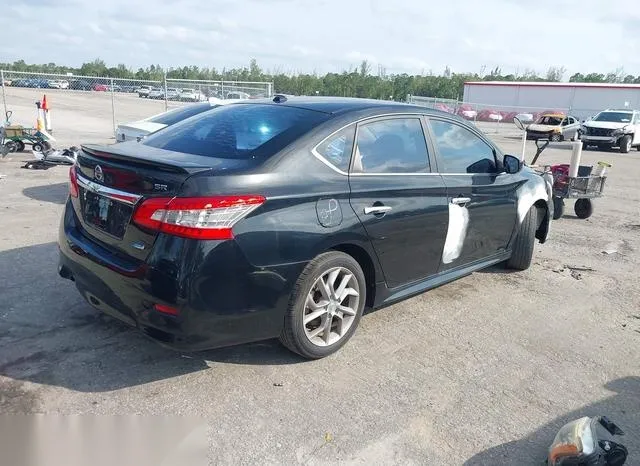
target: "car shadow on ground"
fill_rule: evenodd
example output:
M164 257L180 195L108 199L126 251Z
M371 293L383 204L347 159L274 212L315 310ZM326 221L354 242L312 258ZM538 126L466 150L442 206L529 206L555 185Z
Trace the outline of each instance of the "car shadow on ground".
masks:
M117 320L97 312L83 300L71 281L60 278L57 273L58 248L55 242L0 252L0 270L11 271L0 280L0 294L3 306L0 322L0 374L10 379L64 387L77 391L90 392L108 391L147 383L207 369L211 361L224 363L266 365L294 364L304 361L284 348L275 340L195 353L178 352L161 346L134 329ZM0 396L5 392L0 381Z
M60 204L65 204L68 193L68 183L58 183L54 184L30 187L23 189L23 194L27 197L35 200Z
M585 416L607 416L625 432L625 436L618 437L616 441L628 447L629 453L627 464L638 464L640 452L632 448L640 443L640 377L630 376L611 381L603 387L615 393L597 402L569 412L540 427L522 439L517 440L492 447L474 456L465 462L464 466L533 465L544 465L548 449L559 429L565 424Z

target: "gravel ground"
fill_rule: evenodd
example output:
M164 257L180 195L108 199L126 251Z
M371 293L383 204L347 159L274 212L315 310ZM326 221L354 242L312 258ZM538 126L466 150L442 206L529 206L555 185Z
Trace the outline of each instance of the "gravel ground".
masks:
M605 160L613 163L604 198L598 200L592 219L577 220L569 203L565 217L553 223L550 242L536 246L534 263L528 272L511 273L496 266L404 302L366 315L351 342L334 356L315 362L302 361L273 341L193 354L168 351L118 322L98 314L82 300L72 283L57 277L57 228L67 191L67 168L59 167L42 172L20 169L29 154L15 154L0 162L0 301L0 413L120 414L156 414L194 416L207 422L209 460L213 463L280 464L539 464L559 426L583 415L607 414L628 433L624 440L630 451L629 464L640 464L640 188L640 152L625 155L587 151L583 163ZM60 127L60 139L67 144L105 141L103 113L95 119L78 118L76 132ZM542 154L545 162L569 162L570 151L560 143ZM492 135L504 150L518 152L519 140L500 133ZM60 107L57 121L70 119Z

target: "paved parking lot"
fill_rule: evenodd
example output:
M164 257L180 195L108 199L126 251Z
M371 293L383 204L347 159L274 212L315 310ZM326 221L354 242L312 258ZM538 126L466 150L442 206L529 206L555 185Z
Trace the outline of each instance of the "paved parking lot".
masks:
M211 462L336 464L398 463L405 464L539 464L559 426L583 415L607 414L628 433L624 440L630 451L630 464L640 463L640 187L640 151L628 154L585 152L584 164L604 160L613 163L604 199L598 200L591 220L577 220L570 204L565 217L554 223L550 242L537 246L532 269L514 274L496 266L399 304L366 315L351 342L337 354L321 361L305 362L272 341L194 354L178 353L164 349L116 321L100 315L83 302L72 283L57 277L56 230L67 192L65 167L33 172L19 167L31 155L18 153L0 162L0 299L0 413L174 414L199 416L207 421ZM73 107L58 112L60 139L66 144L109 139L89 122L79 117L77 132L61 125L73 116ZM561 143L543 153L544 162L568 162L571 152ZM492 135L505 151L517 152L520 142L505 132Z

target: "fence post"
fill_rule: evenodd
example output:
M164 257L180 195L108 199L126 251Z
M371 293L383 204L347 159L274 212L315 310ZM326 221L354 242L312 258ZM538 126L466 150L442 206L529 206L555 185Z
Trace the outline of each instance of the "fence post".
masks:
M4 75L4 71L0 69L0 84L2 88L2 94L4 110L4 117L0 122L4 122L8 113L7 105L6 100L5 86Z
M110 80L111 99L112 107L112 117L113 131L114 137L118 138L117 137L116 130L117 129L116 124L115 105L114 90L114 81L112 77Z
M165 107L165 111L169 110L168 109L167 87L167 76L168 75L164 74L164 95Z

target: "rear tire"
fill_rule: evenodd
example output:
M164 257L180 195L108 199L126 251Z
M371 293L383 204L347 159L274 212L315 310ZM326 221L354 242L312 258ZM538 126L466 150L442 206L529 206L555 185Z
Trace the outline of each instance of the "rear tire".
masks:
M553 219L555 220L559 219L563 216L564 210L564 202L562 198L558 197L553 197L554 209Z
M537 227L537 208L533 205L523 220L513 245L511 258L507 262L507 267L516 270L525 270L529 268L532 261L535 239L535 235Z
M366 302L366 282L364 274L359 264L353 257L338 251L332 251L318 255L306 266L294 286L290 299L280 340L284 346L307 359L317 359L325 357L337 351L351 338L357 327ZM352 290L341 301L334 292L339 290L344 279L348 282L343 291ZM341 274L335 277L332 285L329 276L336 271ZM330 296L329 300L322 291L322 284L327 284L326 293ZM309 322L309 317L314 312L319 315ZM336 310L335 302L342 303ZM349 325L343 332L343 325ZM322 326L330 331L321 330Z
M626 135L621 138L620 143L620 152L623 153L628 153L631 149L632 138L630 135Z
M16 141L16 143L17 147L16 152L23 152L25 148L25 143L21 141Z
M593 204L591 200L586 198L581 198L576 201L574 206L574 210L578 218L583 219L589 218L593 212Z
M32 144L32 150L38 152L42 152L43 150L43 146L41 143L37 142L37 143Z

